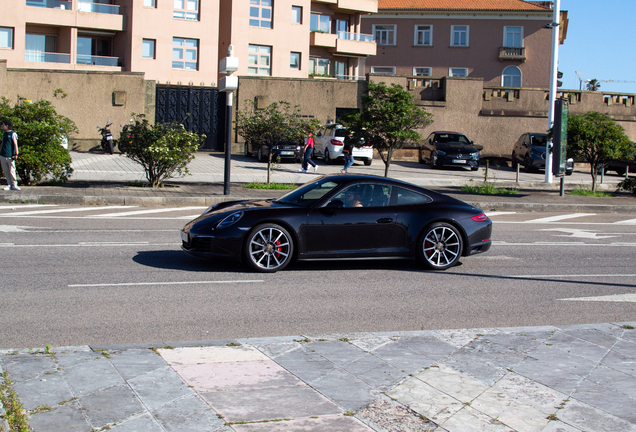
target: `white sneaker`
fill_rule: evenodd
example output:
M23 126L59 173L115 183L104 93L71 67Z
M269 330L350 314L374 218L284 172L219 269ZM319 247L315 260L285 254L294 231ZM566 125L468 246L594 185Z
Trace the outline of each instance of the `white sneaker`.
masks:
M13 187L12 185L11 190L19 190L17 191L22 190L16 185L14 186Z
M11 186L10 185L6 185L8 186L4 187L4 190L11 190Z
M317 172L318 168L317 164L315 167L314 165L314 172Z
M303 169L300 169L299 172L307 173L307 170Z

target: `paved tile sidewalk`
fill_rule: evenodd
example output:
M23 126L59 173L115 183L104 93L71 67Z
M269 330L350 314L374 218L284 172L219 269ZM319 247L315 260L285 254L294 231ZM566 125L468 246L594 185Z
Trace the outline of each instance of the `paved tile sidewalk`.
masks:
M26 350L1 350L0 363L26 410L30 411L29 423L35 432L112 430L117 431L235 431L239 432L270 431L542 431L551 432L636 431L636 323L607 323L603 324L551 327L500 328L303 336L208 341L166 344L122 345L53 348L54 355Z

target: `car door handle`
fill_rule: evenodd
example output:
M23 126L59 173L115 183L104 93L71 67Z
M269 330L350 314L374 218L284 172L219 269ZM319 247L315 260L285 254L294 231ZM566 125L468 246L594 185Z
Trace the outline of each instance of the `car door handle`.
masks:
M384 224L393 222L393 219L391 218L381 218L376 221L377 223Z

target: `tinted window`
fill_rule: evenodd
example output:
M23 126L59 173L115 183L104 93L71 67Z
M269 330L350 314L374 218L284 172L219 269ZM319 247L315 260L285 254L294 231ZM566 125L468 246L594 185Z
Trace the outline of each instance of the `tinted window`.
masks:
M345 129L336 129L334 132L334 136L339 137L346 137L347 135L347 130Z
M322 179L323 180L313 182L292 191L275 201L295 205L303 207L309 207L326 195L339 185L339 183Z
M431 200L429 197L413 191L398 187L394 187L394 202L398 205L423 204L431 202Z
M468 144L471 142L467 139L467 137L461 134L439 134L437 135L437 139L436 141L440 143L447 143L456 142Z
M535 146L546 146L546 142L547 140L546 136L531 136L530 139L530 145Z
M363 183L364 184L356 184L349 187L335 195L330 201L339 200L345 204L345 207L383 207L388 206L391 193L391 186L382 184L371 183L367 184Z

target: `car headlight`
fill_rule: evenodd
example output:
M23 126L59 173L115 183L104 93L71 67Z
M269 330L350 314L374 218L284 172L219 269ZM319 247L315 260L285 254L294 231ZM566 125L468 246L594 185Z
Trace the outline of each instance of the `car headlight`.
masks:
M436 152L438 156L445 156L446 154L446 152L440 151L439 150Z
M234 224L240 220L243 215L242 211L234 213L233 213L222 220L219 223L216 228L217 229L222 229L230 226Z
M474 160L478 160L479 158L479 154L478 152L474 152L470 154L471 158Z
M296 149L296 151L300 151L301 147L299 146L297 146Z

